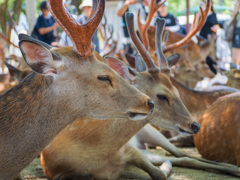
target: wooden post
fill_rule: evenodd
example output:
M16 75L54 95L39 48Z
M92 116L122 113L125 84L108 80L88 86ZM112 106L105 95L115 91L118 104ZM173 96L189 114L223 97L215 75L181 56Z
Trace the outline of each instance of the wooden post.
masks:
M189 13L190 15L189 10L189 0L186 0L186 16L187 20L186 29L188 33L189 31L190 26L189 23Z

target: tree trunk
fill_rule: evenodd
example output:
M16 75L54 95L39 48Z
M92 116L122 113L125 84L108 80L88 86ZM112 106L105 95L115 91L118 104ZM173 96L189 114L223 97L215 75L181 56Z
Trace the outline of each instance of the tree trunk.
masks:
M21 9L22 0L15 0L13 4L13 9L12 10L14 13L14 17L16 24L18 24L19 18L22 8Z
M36 5L37 7L36 2L36 0L25 0L26 4L26 13L29 26L29 33L31 33L36 23L36 10L37 12Z
M6 36L7 27L6 23L7 24L6 20L7 22L6 13L7 8L8 0L5 0L4 2L0 4L0 18L1 16L0 21L0 23L3 34L5 34Z

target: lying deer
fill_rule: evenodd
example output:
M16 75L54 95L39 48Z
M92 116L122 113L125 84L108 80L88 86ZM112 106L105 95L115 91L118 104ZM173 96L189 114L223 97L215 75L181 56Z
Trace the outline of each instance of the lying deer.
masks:
M105 1L100 0L97 10L93 12L85 25L78 25L75 21L66 11L63 7L62 1L56 0L48 0L48 4L55 19L67 33L75 43L75 47L55 48L25 35L19 35L20 42L19 46L24 57L29 66L35 71L28 76L16 86L0 97L1 101L0 126L0 179L7 180L15 178L21 170L25 167L42 151L61 130L78 118L85 117L92 117L100 119L115 118L123 118L133 120L143 120L153 109L154 105L148 97L130 85L107 65L98 61L93 53L94 49L91 45L91 37L95 31L102 17L104 11ZM93 5L97 6L97 1L95 0ZM121 71L125 72L127 69L122 68ZM119 66L124 67L121 63Z
M147 120L130 122L126 119L120 122L118 119L110 119L106 121L100 121L85 119L79 119L65 129L53 140L51 144L42 151L40 158L43 169L48 177L54 179L73 179L83 177L90 177L96 179L117 179L123 173L126 165L131 164L140 168L147 172L153 179L166 179L170 171L170 164L166 162L160 169L154 166L128 143L129 139L142 128L146 125L148 121L158 126L169 128L188 133L196 133L199 128L181 101L176 90L172 85L169 79L169 70L168 66L161 66L161 69L157 68L146 50L137 37L133 25L133 14L127 12L126 19L130 35L135 45L146 62L148 68L148 72L138 73L131 69L128 78L133 85L143 92L150 96L155 102L155 110L152 115ZM119 68L118 64L118 60L108 57L105 61L113 68Z
M209 109L207 110L199 121L202 127L200 131L194 138L194 142L196 147L199 152L204 158L216 161L225 162L233 164L240 166L240 141L239 143L240 135L240 113L239 115L240 109L240 92L224 96L215 101Z
M196 70L193 66L190 60L188 53L187 47L185 47L185 52L184 56L181 57L181 59L178 63L173 70L174 78L178 81L191 88L193 88L195 87L195 82L197 82L203 80L203 78ZM193 83L194 85L192 85Z

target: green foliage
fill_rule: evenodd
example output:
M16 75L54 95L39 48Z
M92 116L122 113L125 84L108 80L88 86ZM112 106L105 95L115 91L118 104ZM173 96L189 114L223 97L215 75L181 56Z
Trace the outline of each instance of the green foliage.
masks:
M176 16L181 14L179 12L186 10L186 0L168 0L168 11ZM189 0L190 6L190 8L199 6L201 1L203 0ZM230 7L231 8L233 6L234 0L222 0L223 3L222 6ZM219 5L220 0L213 0L214 4L215 5ZM228 13L230 11L227 11L224 13ZM181 15L183 15L182 12ZM193 14L192 12L191 14Z

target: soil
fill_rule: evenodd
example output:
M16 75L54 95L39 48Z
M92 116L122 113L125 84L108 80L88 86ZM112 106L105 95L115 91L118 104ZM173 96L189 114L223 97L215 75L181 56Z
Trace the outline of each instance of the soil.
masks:
M235 180L240 179L230 175L219 173L221 172L210 172L206 171L187 168L177 167L173 167L172 171L168 179L169 180ZM23 170L22 174L25 180L47 180L47 178L44 174L42 170L41 166L39 162L39 157L38 157L34 159L34 160L30 165ZM128 176L124 178L125 177L122 177L118 180L151 180L151 179L148 174L141 170L137 168L130 166L127 168L127 172ZM191 155L198 157L201 157L195 148L180 148L185 152L186 152ZM169 153L168 153L164 150L160 148L157 148L157 150L149 150L151 151L158 154L166 156L169 156Z

